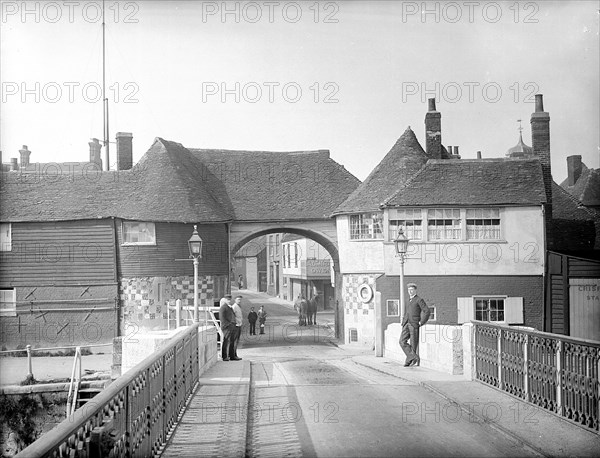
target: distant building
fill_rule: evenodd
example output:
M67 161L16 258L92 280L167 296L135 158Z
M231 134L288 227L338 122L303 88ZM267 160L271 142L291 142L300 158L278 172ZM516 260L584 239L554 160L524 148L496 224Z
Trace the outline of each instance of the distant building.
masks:
M335 289L332 283L332 272L333 268L331 258L325 249L314 241L297 235L286 234L282 240L282 298L294 302L300 293L309 300L318 295L318 310L335 309Z

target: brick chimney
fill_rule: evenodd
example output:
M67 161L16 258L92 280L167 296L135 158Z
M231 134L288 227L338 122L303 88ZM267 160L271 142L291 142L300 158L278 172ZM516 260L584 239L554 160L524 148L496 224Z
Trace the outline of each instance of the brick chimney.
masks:
M568 186L574 186L581 175L582 171L582 155L573 155L568 157L567 156L568 178Z
M15 171L19 170L18 169L18 159L16 158L11 158L11 161L10 170Z
M100 141L96 138L93 138L91 142L88 142L89 148L90 148L89 153L89 162L96 164L99 171L102 171L101 147Z
M428 101L428 111L425 116L426 138L426 152L430 159L441 159L442 152L441 131L441 113L437 112L436 109L435 98L430 98Z
M122 132L117 132L116 136L117 150L117 170L130 170L133 164L132 149L132 133Z
M551 212L552 196L552 180L550 154L550 118L549 113L544 111L542 94L535 94L535 111L531 116L532 142L533 153L539 157L541 163L545 189L549 209Z
M23 167L27 167L30 163L29 158L31 153L28 149L27 145L23 145L22 149L19 150L20 156L20 166Z

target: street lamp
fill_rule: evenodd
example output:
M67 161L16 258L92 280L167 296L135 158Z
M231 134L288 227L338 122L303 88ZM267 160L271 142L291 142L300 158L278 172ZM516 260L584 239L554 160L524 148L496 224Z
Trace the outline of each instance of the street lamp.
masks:
M194 225L194 229L193 233L191 237L188 241L188 245L191 258L193 258L194 272L194 309L193 322L196 323L198 322L198 310L199 312L198 303L198 263L199 265L198 259L202 257L202 248L203 242L198 234L197 229L197 225ZM205 308L205 324L207 323L206 310Z
M404 234L402 228L399 228L398 235L394 241L395 249L396 253L400 258L401 269L400 274L400 320L402 321L404 314L405 307L404 298L404 264L406 256L409 240Z

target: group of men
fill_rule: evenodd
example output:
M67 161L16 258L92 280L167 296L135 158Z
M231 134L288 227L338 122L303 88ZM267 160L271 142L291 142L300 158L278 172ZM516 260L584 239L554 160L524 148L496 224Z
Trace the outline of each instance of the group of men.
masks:
M236 361L243 360L237 354L238 344L241 336L243 321L243 313L240 305L242 301L242 296L238 294L232 302L232 296L227 294L220 300L219 315L220 324L223 335L221 346L221 355L223 361ZM260 327L260 334L264 334L264 325L267 315L262 305L257 314L252 307L249 313L248 318L250 325L250 335L256 335L256 323L258 319Z
M420 362L418 354L419 328L427 323L430 315L430 311L424 300L416 294L417 288L416 284L410 282L407 286L409 299L402 321L402 330L399 343L406 356L405 366L418 366ZM237 361L243 359L237 356L237 349L242 330L243 318L243 313L240 306L242 299L241 295L236 296L232 303L232 295L226 295L220 300L219 317L223 334L221 355L223 361ZM248 315L251 335L256 335L256 320L260 323L260 333L264 335L264 324L267 315L262 306L257 314L252 307ZM299 302L304 298L299 296Z

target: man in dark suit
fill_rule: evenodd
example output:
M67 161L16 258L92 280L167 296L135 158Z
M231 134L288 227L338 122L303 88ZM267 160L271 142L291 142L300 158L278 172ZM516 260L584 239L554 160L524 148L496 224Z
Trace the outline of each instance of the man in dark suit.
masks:
M236 332L236 321L235 314L230 304L231 302L231 295L225 295L220 301L219 316L220 324L223 334L221 345L221 355L223 361L229 361L234 355L234 339Z
M399 342L402 349L406 355L406 360L404 366L420 365L420 360L418 354L419 332L419 328L425 324L428 320L430 315L430 311L424 300L416 295L417 285L410 282L407 286L410 298L409 302L405 308L405 312L402 321L402 330ZM410 338L410 345L408 342Z

